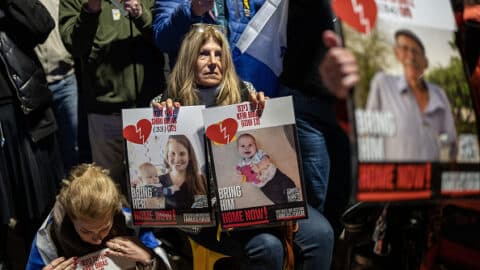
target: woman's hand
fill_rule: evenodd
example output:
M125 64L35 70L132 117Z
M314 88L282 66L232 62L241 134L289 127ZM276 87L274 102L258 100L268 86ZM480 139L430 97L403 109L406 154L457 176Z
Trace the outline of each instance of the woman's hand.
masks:
M167 113L173 113L173 110L176 109L180 108L181 104L178 102L173 102L173 100L169 98L169 99L160 103L156 102L153 102L151 103L152 107L161 111L165 109Z
M146 265L150 263L152 259L152 256L148 249L135 238L134 237L120 236L121 237L116 237L106 242L106 244L109 249L106 254L109 256L116 256L121 257L128 258Z
M76 269L77 263L77 257L72 257L67 260L65 257L60 257L50 262L49 264L42 268L42 270L61 270L68 269L68 270L72 269L72 270Z
M255 92L251 91L249 95L249 99L253 108L254 110L255 108L258 117L260 117L262 115L265 105L265 101L270 98L269 97L264 95L264 92L260 91L259 92Z

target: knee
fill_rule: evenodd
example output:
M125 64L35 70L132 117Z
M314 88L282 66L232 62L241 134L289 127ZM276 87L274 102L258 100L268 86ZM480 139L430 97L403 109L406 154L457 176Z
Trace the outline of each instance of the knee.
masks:
M296 239L298 242L300 248L305 252L316 252L316 250L322 250L322 252L330 253L333 252L334 240L334 234L333 229L327 219L323 217L320 213L316 212L310 207L309 213L311 213L309 219L305 220L299 221L300 230L297 234Z
M256 236L249 241L245 247L245 251L248 258L253 261L261 261L268 262L268 264L272 264L275 261L281 262L283 262L283 253L284 253L282 241L274 235L266 233L263 233Z

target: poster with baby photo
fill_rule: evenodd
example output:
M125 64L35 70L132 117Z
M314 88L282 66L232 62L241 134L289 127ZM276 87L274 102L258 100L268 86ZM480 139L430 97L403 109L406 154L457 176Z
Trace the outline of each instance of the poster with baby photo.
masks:
M209 226L215 222L211 212L207 179L207 171L205 145L202 112L204 106L189 106L177 108L171 111L148 108L126 109L122 111L123 133L126 143L126 152L128 167L130 194L134 225L147 226Z
M349 128L354 148L357 152L356 159L358 167L353 177L354 200L372 202L424 200L447 198L480 197L480 161L478 131L479 108L474 107L475 95L470 89L458 41L461 37L458 32L450 0L412 0L392 1L388 0L348 1L335 0L331 3L341 22L344 45L353 52L359 66L360 80L353 92L350 124Z
M217 203L219 205L221 229L241 228L278 223L307 217L306 203L296 133L295 121L291 97L268 99L263 109L248 102L239 104L205 109L203 113L206 133L213 162L212 166L217 187Z
M93 253L88 254L77 259L77 263L76 270L136 270L136 262L130 259L121 257L113 256L107 256L108 249L103 249Z

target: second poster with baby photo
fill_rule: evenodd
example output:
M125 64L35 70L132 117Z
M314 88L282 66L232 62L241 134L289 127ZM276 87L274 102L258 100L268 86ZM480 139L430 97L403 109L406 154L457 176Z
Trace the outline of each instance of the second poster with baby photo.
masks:
M209 143L213 173L217 188L217 202L219 206L221 229L241 228L268 225L307 217L306 203L296 135L295 121L291 97L268 99L264 106L247 102L233 105L211 108L203 110L206 136Z

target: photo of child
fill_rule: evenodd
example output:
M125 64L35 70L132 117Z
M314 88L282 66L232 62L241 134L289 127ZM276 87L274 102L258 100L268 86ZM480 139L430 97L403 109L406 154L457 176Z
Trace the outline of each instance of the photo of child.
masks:
M137 180L132 182L132 188L137 189L137 194L144 194L145 206L144 208L149 209L161 209L165 208L164 189L162 185L159 181L157 169L152 163L148 162L143 162L138 168L139 174Z
M267 153L258 147L255 137L249 133L242 133L237 140L237 147L240 160L237 165L236 168L238 174L242 175L242 180L259 188L273 203L278 204L289 202L287 194L288 189L295 188L296 186L292 179L291 179L274 165Z
M139 167L139 173L138 180L136 184L139 185L159 184L158 178L158 174L157 170L154 165L148 162L144 162L146 163L142 163Z
M168 194L164 192L166 201L165 205L168 210L172 208L179 209L202 208L208 206L207 193L207 184L205 176L201 173L194 149L189 139L184 135L169 135L165 149L165 157L164 162L168 172L159 177L159 182L164 188L168 188L171 192Z

